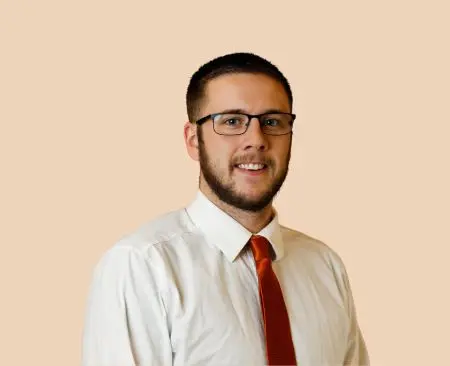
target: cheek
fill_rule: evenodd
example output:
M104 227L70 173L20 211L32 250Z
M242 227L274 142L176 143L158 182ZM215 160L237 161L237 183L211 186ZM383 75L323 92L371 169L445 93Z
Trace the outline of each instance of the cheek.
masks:
M220 166L222 169L226 169L228 171L232 169L233 168L232 164L233 158L233 154L230 152L224 149L218 154L219 156L219 162Z
M212 145L207 147L206 151L211 165L217 169L224 170L228 171L231 165L232 161L233 154L224 147L218 144L216 145Z
M218 168L223 169L228 169L233 161L234 153L229 147L219 144L218 144L209 146L209 153L210 159Z
M289 148L289 143L286 143L276 147L274 157L276 161L279 166L283 166L288 163L289 154L290 146Z

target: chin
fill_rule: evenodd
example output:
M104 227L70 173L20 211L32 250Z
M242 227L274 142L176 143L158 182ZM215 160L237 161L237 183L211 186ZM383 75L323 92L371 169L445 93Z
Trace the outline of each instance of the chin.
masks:
M267 193L266 191L261 191L257 193L254 192L256 191L240 191L238 194L238 196L242 197L245 201L250 202L248 203L256 204L263 200L265 197Z

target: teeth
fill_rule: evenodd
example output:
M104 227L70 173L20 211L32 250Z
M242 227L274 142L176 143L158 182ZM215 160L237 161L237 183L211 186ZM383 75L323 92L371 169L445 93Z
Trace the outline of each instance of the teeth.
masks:
M239 164L238 167L243 169L252 170L259 170L264 168L264 164L255 164L249 163L251 164Z

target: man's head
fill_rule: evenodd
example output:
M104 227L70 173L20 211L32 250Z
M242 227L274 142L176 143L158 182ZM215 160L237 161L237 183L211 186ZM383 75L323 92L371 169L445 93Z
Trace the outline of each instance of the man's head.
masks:
M219 57L201 66L191 78L187 92L186 99L189 121L185 126L185 140L189 155L200 163L200 187L203 192L212 193L223 202L243 210L257 212L268 206L281 187L287 175L291 149L292 138L291 127L294 117L291 113L293 101L291 90L288 82L281 72L270 62L256 55L248 53L236 53ZM260 117L261 125L257 118L247 117L243 114L256 115L270 113Z

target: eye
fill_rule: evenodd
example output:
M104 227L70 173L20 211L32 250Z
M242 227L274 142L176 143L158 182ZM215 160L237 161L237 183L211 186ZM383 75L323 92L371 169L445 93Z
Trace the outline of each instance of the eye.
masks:
M270 126L274 127L279 125L280 121L274 118L268 118L264 120L264 124Z
M221 126L229 128L241 127L242 126L246 123L246 117L238 114L220 114L222 115L218 115L215 121L216 122L216 126Z
M233 126L241 124L242 121L240 119L236 118L232 117L234 118L229 118L224 121L224 124L231 126Z

